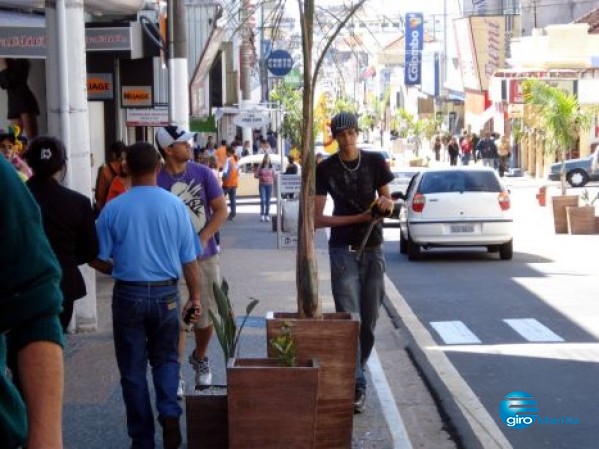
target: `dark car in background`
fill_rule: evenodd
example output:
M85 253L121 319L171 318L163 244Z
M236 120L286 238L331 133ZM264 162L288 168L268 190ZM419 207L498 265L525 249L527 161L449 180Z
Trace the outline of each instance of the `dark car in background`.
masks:
M599 147L596 148L592 155L582 158L564 160L564 169L567 182L573 187L581 187L585 185L590 181L599 181L599 166L598 162L599 152ZM554 181L559 181L562 167L562 162L551 164L548 179Z

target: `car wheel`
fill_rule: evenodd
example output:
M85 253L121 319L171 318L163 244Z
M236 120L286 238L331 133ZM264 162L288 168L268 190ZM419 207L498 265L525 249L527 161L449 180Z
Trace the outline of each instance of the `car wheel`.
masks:
M513 242L511 239L510 241L505 243L500 246L499 251L500 259L503 260L511 260L513 256Z
M400 253L403 254L407 254L408 252L408 241L404 236L403 232L400 231L400 238L399 245Z
M411 261L415 261L419 259L421 251L421 247L410 238L408 238L407 245L407 249L408 259Z
M568 171L566 178L568 183L573 187L582 187L589 182L589 176L584 170L580 169L575 169L569 172Z

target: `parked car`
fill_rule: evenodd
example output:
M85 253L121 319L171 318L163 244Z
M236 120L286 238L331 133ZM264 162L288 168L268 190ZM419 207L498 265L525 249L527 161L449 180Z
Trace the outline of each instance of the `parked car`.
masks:
M599 180L599 166L598 162L599 154L599 145L594 153L584 158L570 159L564 161L564 169L567 182L573 187L582 187L590 181L595 181ZM555 163L550 166L550 172L548 176L549 180L557 181L561 180L560 176L562 165L561 161L560 163Z
M360 143L356 145L360 150L371 151L380 153L383 157L387 163L387 165L392 169L395 165L395 158L393 154L389 150L367 143Z
M496 172L490 168L462 166L442 169L427 169L416 174L410 183L405 195L397 194L393 197L404 199L406 205L401 208L399 216L400 232L400 252L408 255L409 260L417 260L421 254L421 250L436 247L487 247L489 252L499 252L500 259L507 260L513 257L513 220L510 205L510 194L502 185Z
M258 196L258 179L254 178L254 171L262 162L264 155L262 154L252 154L239 159L238 163L239 169L239 175L237 192L237 196ZM273 166L278 173L282 172L286 165L287 160L284 158L282 167L281 162L281 156L278 154L271 154L270 156Z
M391 194L399 192L405 194L408 186L414 176L421 171L426 169L422 167L412 167L407 166L403 167L396 167L392 168L392 172L395 177L389 184Z

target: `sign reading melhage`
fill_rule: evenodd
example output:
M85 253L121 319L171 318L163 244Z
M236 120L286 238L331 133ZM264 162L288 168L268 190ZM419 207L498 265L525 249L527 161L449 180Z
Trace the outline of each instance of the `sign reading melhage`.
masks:
M421 77L422 55L424 36L423 13L407 13L405 17L405 35L404 33L405 47L404 80L404 85L417 85L421 84Z

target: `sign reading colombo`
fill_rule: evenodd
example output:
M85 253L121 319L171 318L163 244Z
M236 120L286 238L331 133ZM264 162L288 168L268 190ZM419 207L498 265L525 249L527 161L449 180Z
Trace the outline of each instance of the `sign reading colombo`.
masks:
M422 53L424 37L423 13L407 13L405 17L405 32L404 36L405 44L404 85L417 85L421 84Z

